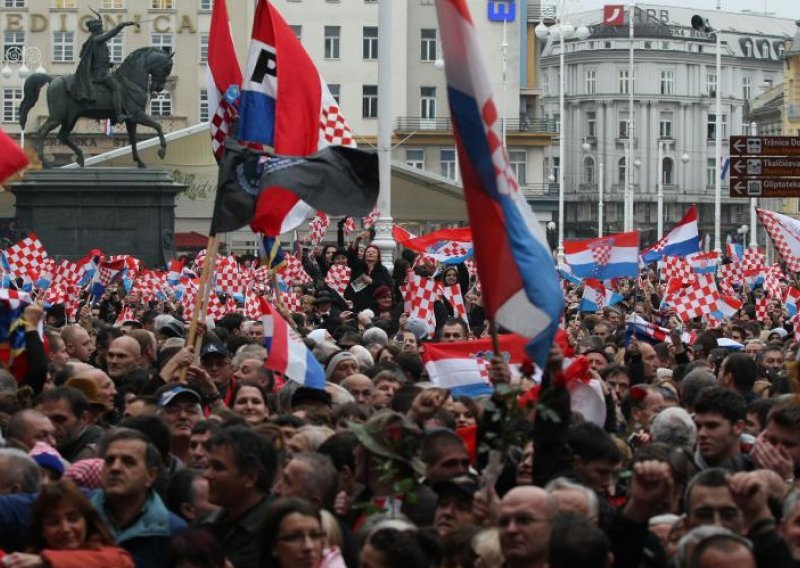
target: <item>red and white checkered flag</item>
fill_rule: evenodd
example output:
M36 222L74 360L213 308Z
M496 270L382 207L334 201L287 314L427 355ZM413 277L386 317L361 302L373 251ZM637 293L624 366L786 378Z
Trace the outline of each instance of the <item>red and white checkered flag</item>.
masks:
M591 243L590 248L594 262L600 267L604 267L609 263L614 244L612 240L601 240Z
M319 244L324 238L327 232L330 223L330 219L325 213L318 211L315 217L309 225L309 236L311 244L315 246Z
M736 296L735 290L732 285L731 281L727 278L720 278L719 283L719 287L723 294L727 296Z
M662 280L668 280L679 279L683 281L691 281L694 273L693 272L690 264L681 257L668 256L664 258L664 264L661 273Z
M123 306L118 315L115 324L121 324L126 321L132 321L136 320L134 311L132 307L127 305Z
M454 315L467 321L467 315L466 308L460 286L458 283L450 286L442 286L442 295L449 303L453 309Z
M343 265L333 265L330 268L325 278L325 283L340 295L343 296L346 289L350 282L352 270L349 266Z
M301 312L301 297L297 294L291 291L285 292L280 292L281 302L288 308L290 312L295 313Z
M764 254L756 248L749 248L744 252L741 263L741 270L743 277L751 278L752 277L757 277L763 274L766 268L766 264Z
M282 274L285 281L288 285L303 284L311 283L313 280L309 274L305 270L301 261L293 255L287 253L284 255L285 265Z
M800 271L800 234L798 234L798 227L800 223L794 218L762 209L756 210L765 228L771 238L779 254L791 271L796 272Z
M345 235L348 235L357 230L355 222L352 217L347 217L344 222L343 227Z
M756 320L762 323L770 323L771 321L769 314L770 301L767 297L763 297L756 300Z
M323 102L320 117L320 148L329 145L337 145L355 147L356 145L351 129L342 115L339 107L326 86L323 90Z
M693 279L682 284L677 280L671 280L665 300L674 307L677 314L685 321L702 316L707 316L718 310L719 296L713 274L695 274Z
M218 257L214 274L215 284L215 289L230 295L244 295L247 284L247 279L244 273L240 270L240 266L234 258L230 257Z
M262 316L260 304L260 295L258 291L255 287L250 287L247 292L245 299L245 304L244 313L247 318L254 320L260 320L261 316Z
M768 297L774 299L782 299L783 295L781 285L781 279L786 279L779 265L775 263L766 270L764 282L764 289Z
M431 278L422 277L411 271L404 293L404 299L409 305L409 317L417 317L425 321L428 325L429 334L435 332L435 319L434 304L441 293L441 284L437 281Z
M11 246L2 253L6 264L12 274L22 277L27 275L29 270L39 271L48 257L46 250L38 238L34 233L29 233L28 237L18 242Z
M731 283L742 283L743 280L740 262L735 263L729 263L720 265L720 278L728 281Z
M216 294L215 292L211 291L209 296L207 312L207 317L215 321L217 321L227 314L235 311L235 305L232 307L222 302Z
M381 213L376 206L367 216L362 219L362 225L364 229L368 229L374 226L380 217Z

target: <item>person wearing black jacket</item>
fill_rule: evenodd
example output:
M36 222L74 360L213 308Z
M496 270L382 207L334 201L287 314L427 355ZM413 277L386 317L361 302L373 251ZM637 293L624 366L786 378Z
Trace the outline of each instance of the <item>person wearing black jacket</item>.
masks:
M358 235L348 250L348 264L352 269L350 285L346 291L346 297L353 302L353 311L357 313L372 307L374 303L373 295L376 289L383 285L391 287L393 282L388 270L381 264L381 253L377 246L368 245L364 251L363 259L359 257L358 250L360 241L370 235L367 230Z

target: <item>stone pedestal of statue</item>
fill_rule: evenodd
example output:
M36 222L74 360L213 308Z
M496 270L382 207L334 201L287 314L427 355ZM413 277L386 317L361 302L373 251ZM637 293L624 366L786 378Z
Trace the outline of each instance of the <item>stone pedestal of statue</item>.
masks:
M85 168L79 169L49 169L27 172L23 180L9 186L16 199L16 219L18 231L34 231L53 258L82 259L92 248L100 248L106 255L129 254L139 258L148 267L160 267L175 256L174 236L175 198L186 186L175 182L167 172L153 169L121 168Z

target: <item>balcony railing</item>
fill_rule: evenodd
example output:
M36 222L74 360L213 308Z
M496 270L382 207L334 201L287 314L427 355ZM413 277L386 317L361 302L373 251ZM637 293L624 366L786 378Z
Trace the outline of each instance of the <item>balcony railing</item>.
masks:
M539 183L527 183L521 187L524 197L528 199L545 196L558 196L558 183L541 182Z
M417 132L421 131L452 132L450 117L425 118L404 116L397 119L396 130L400 132ZM556 133L556 124L554 120L547 120L523 118L506 119L506 133ZM501 129L503 119L499 119Z

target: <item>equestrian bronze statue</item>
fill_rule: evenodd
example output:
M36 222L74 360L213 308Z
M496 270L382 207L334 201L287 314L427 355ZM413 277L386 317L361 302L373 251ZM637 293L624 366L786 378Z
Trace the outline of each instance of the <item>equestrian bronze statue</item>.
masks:
M135 50L113 71L107 42L129 25L138 25L134 22L122 22L105 33L99 17L86 22L91 35L82 46L76 74L55 77L42 73L33 74L24 82L24 97L20 105L20 125L24 130L30 109L36 104L42 86L51 83L47 90L48 118L36 132L36 149L44 167L51 165L44 158L44 140L48 133L61 126L56 138L75 152L77 164L84 166L83 151L69 139L79 117L103 120L107 119L114 123L124 123L132 150L132 157L139 167L146 167L138 154L136 143L136 131L139 124L155 129L161 143L157 154L163 159L166 153L166 142L161 125L145 112L149 98L162 91L172 70L174 54L155 47L146 47Z

